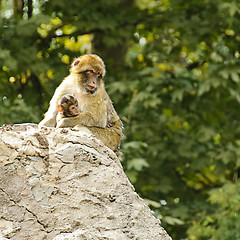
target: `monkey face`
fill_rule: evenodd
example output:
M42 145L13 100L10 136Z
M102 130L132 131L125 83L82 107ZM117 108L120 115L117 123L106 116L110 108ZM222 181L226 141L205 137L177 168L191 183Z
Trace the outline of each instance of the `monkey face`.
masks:
M98 88L100 80L102 79L102 76L100 72L96 72L93 70L88 70L84 72L83 71L84 78L84 82L83 80L85 90L87 91L85 92L90 92L91 94L95 93Z
M73 117L79 115L78 101L71 95L69 94L65 94L67 95L62 96L59 101L57 107L58 111L62 113L64 117Z
M79 113L78 104L76 103L77 104L70 105L67 112L66 111L67 114L65 115L70 116L75 116L79 115Z
M71 66L70 73L72 75L78 76L77 78L81 88L82 88L88 93L92 94L96 93L96 92L100 86L106 71L104 63L101 58L96 55L92 54L88 54L80 57L74 60Z

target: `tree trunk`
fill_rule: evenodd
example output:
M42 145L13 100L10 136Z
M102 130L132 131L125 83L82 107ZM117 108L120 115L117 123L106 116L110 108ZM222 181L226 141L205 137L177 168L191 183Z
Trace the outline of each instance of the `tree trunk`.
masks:
M28 15L28 19L30 19L32 17L33 7L33 1L32 0L28 0L28 13L27 11Z
M135 29L135 25L129 25L129 23L125 23L123 18L122 22L118 22L119 26L117 26L115 30L111 30L102 32L103 31L98 31L94 33L94 37L92 42L94 51L95 52L97 53L104 59L106 66L111 66L110 72L111 71L122 70L123 66L124 67L126 55L128 50L129 38L131 38L134 33ZM134 0L125 0L127 1L122 1L119 5L119 10L123 10L127 15L132 8L133 8L135 3ZM106 38L113 39L116 45L109 44L106 40ZM121 29L126 28L127 25L128 29L128 30L124 29L127 34L125 33L124 35L118 34L123 30ZM109 62L105 61L109 59ZM119 31L116 30L119 29Z
M110 71L114 71L114 72L119 69L122 69L125 63L125 59L128 48L128 40L129 39L125 38L118 39L118 44L114 46L110 46L105 42L104 41L104 36L102 36L106 33L99 32L94 34L94 38L92 43L93 45L94 52L96 51L102 59L104 59L106 66L112 66L110 70Z
M23 14L24 1L22 0L13 0L13 7L14 15L19 17L22 18Z

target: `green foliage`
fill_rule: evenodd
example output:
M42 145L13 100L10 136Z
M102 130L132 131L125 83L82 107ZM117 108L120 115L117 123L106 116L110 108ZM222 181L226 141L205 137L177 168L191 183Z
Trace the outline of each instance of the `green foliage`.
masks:
M238 0L165 0L161 1L149 0L139 0L133 1L121 0L111 1L103 0L91 2L69 0L67 6L64 0L40 1L34 5L32 18L28 18L24 7L24 13L22 18L9 14L10 1L5 0L0 20L0 123L38 122L45 111L55 88L68 73L68 67L73 58L81 54L92 52L100 54L107 66L106 87L124 124L124 138L121 149L123 153L122 163L127 174L138 192L155 212L155 216L161 219L162 223L173 239L240 239L239 214L240 194L239 190L240 144L239 110L240 100L240 59L239 44L240 4Z
M32 107L27 105L24 101L24 99L18 99L18 98L13 101L4 98L0 103L0 116L1 116L0 120L0 124L1 126L6 123L16 124L19 123L29 123L34 122L32 123L37 123L41 120L40 113L37 109L36 107ZM11 111L8 110L11 109Z
M240 204L240 188L239 183L226 182L222 187L214 189L209 192L209 202L216 207L211 209L211 214L204 212L198 214L199 221L192 227L188 231L190 239L210 239L229 240L236 239L236 240L240 238L240 220L239 216Z

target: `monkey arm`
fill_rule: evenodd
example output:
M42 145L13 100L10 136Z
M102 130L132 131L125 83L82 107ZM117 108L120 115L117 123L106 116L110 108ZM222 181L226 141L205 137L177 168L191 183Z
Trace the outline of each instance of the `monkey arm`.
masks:
M56 117L58 113L57 106L55 104L51 104L50 102L50 106L48 110L44 115L44 119L39 123L39 127L40 126L55 127L57 122L56 119ZM54 98L50 101L53 102Z
M59 86L55 91L53 96L50 102L50 105L48 111L44 114L44 118L39 124L40 126L55 127L57 123L56 116L57 118L58 111L57 106L58 102L61 97L69 92L72 92L71 87L70 87L66 84L67 82L67 77Z
M78 116L74 117L62 118L59 122L58 120L57 125L56 127L59 128L74 127L77 125L80 125L79 119L78 117L80 116Z
M48 110L44 115L44 119L39 123L40 126L55 127L57 122L56 121L56 117L58 113L57 106L57 102L58 100L55 94L54 95L51 101L50 102L50 106Z
M55 127L56 125L56 118L54 117L50 118L45 118L39 123L39 127L40 126Z
M103 116L99 117L95 113L95 117L89 112L82 112L84 113L80 113L78 116L74 117L69 117L61 119L56 126L61 128L68 127L73 127L77 125L89 126L93 126L103 128L105 128L107 123L106 122L106 117Z
M50 106L48 110L44 115L44 119L39 123L40 126L55 127L56 125L56 117L58 113L57 106L56 108L55 104L50 104ZM52 100L51 101L52 103Z
M122 136L123 129L123 125L112 103L110 98L106 92L104 97L107 104L107 119L108 119L107 123L107 127L118 134L118 135Z
M122 131L121 122L117 122L111 127L102 128L96 127L88 127L88 128L92 133L97 138L100 140L108 147L118 154L119 152L119 148L121 143L122 137Z
M122 135L123 129L123 125L116 111L115 110L109 97L106 92L105 99L105 100L107 107L107 123L106 128L101 128L93 126L89 126L88 129L90 129L93 134L99 139L108 147L114 151L118 156L119 152L119 149L121 142L123 134Z

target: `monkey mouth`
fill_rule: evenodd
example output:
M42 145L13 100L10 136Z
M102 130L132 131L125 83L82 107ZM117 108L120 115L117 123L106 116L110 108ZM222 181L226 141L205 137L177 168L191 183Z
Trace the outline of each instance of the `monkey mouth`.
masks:
M96 90L95 86L87 85L87 90L90 92L95 92L95 88Z

